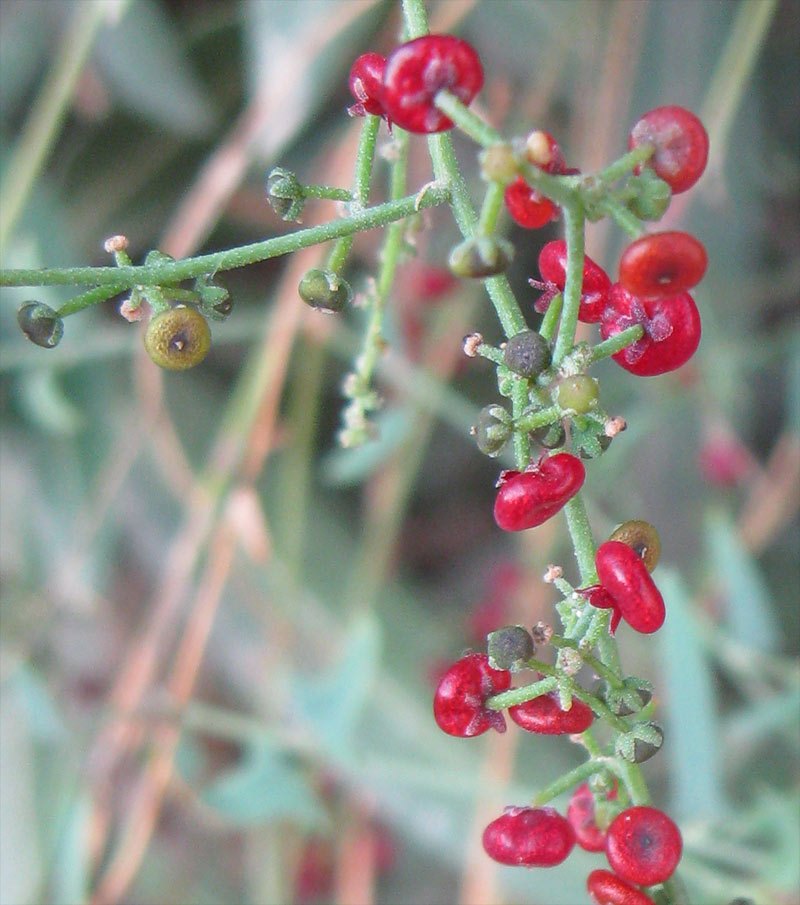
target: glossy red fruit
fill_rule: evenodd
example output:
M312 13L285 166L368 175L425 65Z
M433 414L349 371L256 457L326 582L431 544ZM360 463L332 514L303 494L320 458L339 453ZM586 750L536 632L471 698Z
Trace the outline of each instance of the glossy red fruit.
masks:
M582 589L578 589L577 593L584 597L593 606L600 608L607 608L612 610L612 614L609 629L611 635L614 635L622 618L622 614L616 601L605 588L598 584Z
M442 677L435 693L433 707L436 723L446 733L460 737L470 737L482 734L492 728L499 732L506 731L506 724L502 713L485 707L486 700L493 695L508 689L511 683L511 672L504 670L497 670L490 668L486 654L474 653L465 656L450 666Z
M606 844L606 831L597 826L595 815L595 798L588 784L584 783L575 789L570 799L567 810L567 818L575 832L577 844L586 851L595 852L601 852L605 850ZM606 796L607 800L615 800L618 794L615 787Z
M595 559L595 564L601 585L613 599L623 619L637 631L648 634L656 631L663 625L665 618L665 604L662 596L656 587L644 563L633 548L621 541L607 541L598 548Z
M367 52L358 57L352 65L349 76L349 88L357 103L349 108L350 114L354 116L362 116L366 114L383 115L384 113L381 97L383 90L382 78L386 62L386 58L380 54L373 52Z
M553 691L528 701L508 708L508 715L515 723L525 730L530 732L549 735L576 734L584 732L593 723L594 715L590 707L581 701L573 698L571 710L566 711L562 710L557 692Z
M400 45L387 58L383 76L382 102L385 112L391 121L410 132L419 133L433 133L452 129L453 122L436 108L434 98L440 90L447 89L465 104L469 104L483 85L483 69L477 54L472 46L456 37L445 35L428 35Z
M705 274L707 263L706 250L700 241L685 232L673 231L645 235L632 243L624 250L619 263L619 281L628 292L642 298L665 298L685 292L700 282Z
M679 106L663 106L646 113L634 126L629 136L629 149L644 145L652 145L656 149L646 165L651 166L659 177L668 183L675 194L685 191L695 184L706 167L709 145L707 133L701 122L693 113Z
M494 505L494 518L500 528L507 531L520 531L540 525L560 510L580 489L585 479L585 469L579 458L568 453L560 453L543 459L524 472L506 471L501 474L499 490Z
M642 891L629 884L613 873L606 870L595 870L587 877L587 887L591 900L596 905L654 905L653 900Z
M648 886L664 882L672 875L680 859L682 850L682 837L676 824L660 810L647 806L636 806L621 813L612 821L607 834L606 854L611 867L622 879L639 885Z
M675 370L687 362L697 349L701 336L701 326L699 313L692 297L686 293L662 299L643 299L628 292L620 283L612 285L601 323L601 336L606 339L635 324L641 324L645 330L642 339L613 355L613 359L626 370L638 376L654 376Z
M586 323L594 323L600 321L608 301L608 297L612 282L605 271L589 257L585 255L579 314L579 320ZM564 239L548 242L540 252L538 260L539 271L544 280L555 285L563 293L566 280L567 247ZM549 299L544 306L544 311L549 305ZM541 310L537 303L536 310Z
M528 229L535 229L543 227L552 220L558 218L558 209L555 204L527 183L522 176L518 176L515 180L506 187L504 193L504 202L513 220L522 227Z
M487 826L483 835L483 846L488 855L495 860L505 865L547 867L557 865L566 859L574 846L575 838L572 828L566 819L553 808L508 807L502 815Z

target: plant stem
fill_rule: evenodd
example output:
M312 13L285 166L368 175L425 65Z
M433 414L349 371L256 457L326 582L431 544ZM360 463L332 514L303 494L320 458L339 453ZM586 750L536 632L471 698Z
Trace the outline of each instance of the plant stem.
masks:
M563 305L563 295L559 292L551 301L540 325L539 332L542 337L549 341L553 339L560 317Z
M597 583L597 575L594 563L596 548L581 494L579 492L569 500L564 508L568 526L580 572L582 586L589 586Z
M526 702L554 690L559 682L554 674L554 668L538 661L528 661L528 663L537 663L532 668L540 672L551 673L547 677L532 684L502 692L487 699L485 706L493 710L501 710L505 708Z
M552 424L559 420L562 416L561 409L557 406L552 406L522 417L515 421L515 428L521 431L530 432L546 425Z
M605 765L592 760L588 760L579 766L561 776L540 790L533 798L532 805L537 808L547 803L567 791L583 782L596 773L604 769Z
M494 232L499 214L503 204L504 190L503 186L499 183L495 182L490 182L487 188L484 198L477 227L477 233L480 235L489 235Z
M636 342L644 336L644 329L641 324L636 324L625 329L592 347L588 363L591 364L608 357L612 356L620 351Z
M654 151L653 145L640 145L626 153L596 175L597 179L605 183L611 183L631 172L651 157Z
M302 185L304 195L309 198L332 200L336 200L348 202L353 199L353 195L352 191L331 186L313 185Z
M117 292L139 285L154 285L177 282L199 276L238 268L357 232L378 228L411 215L420 209L433 207L451 200L448 188L433 185L422 195L416 194L368 208L361 212L317 226L220 252L155 265L128 267L87 267L40 269L14 269L0 270L0 286L80 285L115 286Z
M640 220L626 207L617 200L611 198L607 196L596 203L593 208L596 212L610 216L624 232L634 239L638 238L643 234L644 230Z
M56 312L58 316L63 318L93 305L104 301L125 290L123 286L110 285L97 287L72 298L59 307Z
M553 352L553 366L557 367L573 347L578 318L582 286L585 253L584 238L584 214L581 204L576 202L563 209L567 252L567 261L562 314Z
M446 90L439 91L434 99L435 106L452 120L458 128L478 144L486 147L504 142L502 135L488 125L451 93Z

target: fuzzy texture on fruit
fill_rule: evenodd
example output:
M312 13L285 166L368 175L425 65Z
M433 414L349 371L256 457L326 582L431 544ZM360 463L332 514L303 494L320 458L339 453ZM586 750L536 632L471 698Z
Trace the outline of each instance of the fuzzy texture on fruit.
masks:
M595 870L590 873L587 879L587 887L591 900L596 905L654 905L653 900L646 894L623 880L615 874L606 870Z
M552 691L526 702L508 708L508 716L524 730L535 733L549 735L578 734L589 728L595 718L591 708L581 701L573 698L571 710L562 710L557 692Z
M606 852L609 863L613 869L623 880L643 886L648 886L664 882L673 874L680 860L682 849L682 837L676 824L660 810L647 806L636 806L623 811L610 824L607 835Z
M600 322L608 301L609 292L611 288L611 281L605 271L589 257L585 255L579 312L579 320L586 323ZM539 253L538 265L541 276L546 282L554 284L557 289L563 292L566 280L567 249L565 240L559 239L547 243ZM549 299L545 298L544 311L549 305ZM537 302L536 310L542 310Z
M186 306L177 306L153 317L148 324L144 337L145 350L156 365L168 370L186 370L200 363L209 351L211 340L210 330L205 319L196 309Z
M547 867L559 864L567 858L575 845L575 835L568 821L553 808L508 807L503 814L488 825L483 834L483 846L488 855L495 860L505 865Z
M503 350L504 363L513 372L528 379L535 377L551 365L551 352L548 342L538 332L531 330L524 330L508 339Z
M519 531L538 526L554 515L579 491L585 479L585 469L579 458L568 453L559 453L543 459L524 472L506 471L501 473L498 492L494 506L494 518L500 528L507 531Z
M492 728L499 732L506 731L506 724L502 713L488 708L484 705L488 698L509 688L511 683L511 672L491 668L486 654L472 653L463 657L448 668L440 680L434 697L433 710L436 723L447 734L460 737L471 737L482 734Z
M424 134L444 131L453 127L453 122L436 108L434 100L439 90L447 89L465 104L469 104L482 87L484 75L480 60L474 48L466 42L455 37L446 35L427 35L400 45L387 58L383 74L383 88L381 98L384 111L391 121L407 131Z
M604 340L636 324L641 324L645 332L642 338L613 355L613 359L624 369L637 376L655 376L675 370L687 362L697 349L701 336L700 317L693 299L686 293L662 299L642 299L629 292L619 283L612 285L601 325L601 334Z
M695 184L705 169L708 157L709 142L707 133L701 122L693 113L679 106L663 106L648 112L635 124L629 136L629 149L644 145L652 145L655 151L647 163L661 179L668 183L674 193L684 192Z
M595 817L595 796L586 782L575 789L568 804L567 813L567 818L575 832L577 844L586 851L595 852L601 852L605 850L606 844L606 832L597 825ZM617 799L617 792L615 787L606 796L607 801Z
M664 623L666 613L663 597L655 585L643 561L632 547L622 541L607 541L599 546L595 558L595 564L601 586L612 598L623 619L636 631L647 634L657 631Z
M701 281L707 268L707 253L702 243L688 233L677 231L647 234L628 245L621 255L619 266L619 281L625 289L633 295L643 298L665 298L686 292Z
M382 102L383 84L382 80L387 58L375 52L367 52L358 57L352 65L349 76L349 88L357 103L347 110L353 116L362 116L366 114L385 115Z

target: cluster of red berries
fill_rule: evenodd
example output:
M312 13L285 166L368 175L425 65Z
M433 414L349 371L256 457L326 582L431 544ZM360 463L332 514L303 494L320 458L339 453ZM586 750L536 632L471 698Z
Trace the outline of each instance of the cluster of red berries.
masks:
M387 58L375 52L365 53L356 59L350 71L349 87L357 103L350 108L351 115L375 114L413 133L434 133L451 129L454 123L435 106L435 97L440 90L448 90L465 104L469 104L483 86L483 69L476 51L467 43L450 35L427 35L400 45Z

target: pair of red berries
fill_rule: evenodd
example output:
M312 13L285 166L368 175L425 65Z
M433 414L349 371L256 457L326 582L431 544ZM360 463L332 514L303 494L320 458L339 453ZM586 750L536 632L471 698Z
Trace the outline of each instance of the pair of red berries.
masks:
M612 635L616 630L622 618L635 630L646 635L655 632L664 624L666 613L664 600L652 579L645 562L631 546L619 540L609 540L598 547L595 558L595 564L600 584L585 589L580 592L593 606L612 609L610 628Z
M591 893L599 895L596 901L625 905L638 902L632 893L640 893L642 905L651 900L632 885L647 886L663 883L674 873L682 854L682 837L676 824L660 810L647 806L634 806L623 811L614 818L605 834L605 853L614 872L596 871L590 877L587 885ZM552 808L510 807L487 826L483 835L483 846L488 855L495 860L508 865L549 867L562 863L570 854L577 840L575 829L570 821Z
M472 653L466 655L451 665L442 675L435 693L433 706L435 722L445 733L459 737L473 737L494 728L498 733L506 730L505 718L501 712L487 707L486 702L492 696L509 689L511 684L511 671L490 666L488 656L482 653ZM571 710L562 710L557 692L553 691L523 703L509 707L508 712L510 718L526 731L549 735L577 734L585 731L593 722L593 711L580 700L573 700Z
M349 78L350 89L357 102L350 110L351 115L377 114L413 133L435 133L451 129L454 123L435 106L435 97L440 90L448 90L465 104L469 104L483 85L483 69L476 51L465 41L449 35L427 35L398 46L387 58L375 52L364 53L353 63Z

